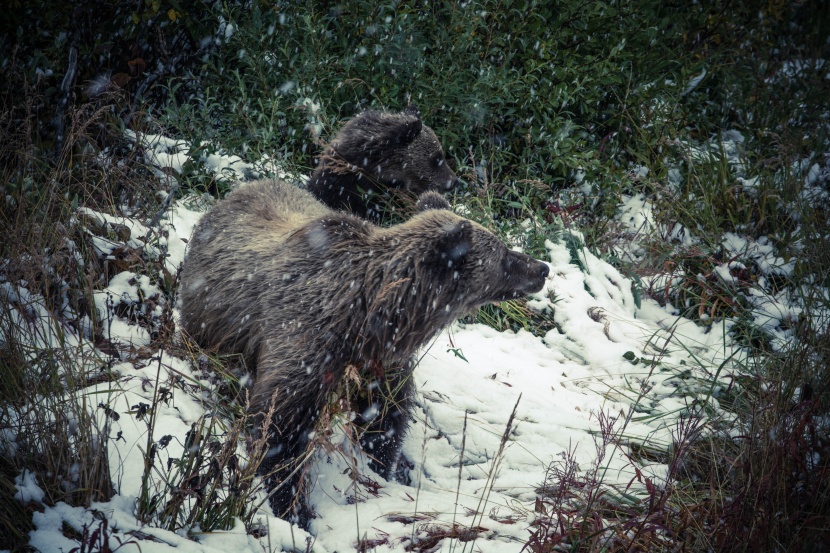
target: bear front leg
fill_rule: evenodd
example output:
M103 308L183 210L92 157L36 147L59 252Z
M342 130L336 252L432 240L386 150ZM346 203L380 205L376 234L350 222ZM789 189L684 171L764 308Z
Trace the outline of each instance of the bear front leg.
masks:
M387 480L392 479L409 422L413 402L412 397L415 390L410 373L400 381L384 382L377 382L376 389L371 395L374 401L367 401L356 420L358 425L365 428L360 440L361 449L369 456L369 465L371 469Z
M291 435L283 436L272 426L268 441L269 449L257 472L264 477L265 486L269 493L269 502L275 515L308 530L310 519L312 513L307 504L307 483L305 479L306 467L301 465L308 448L308 437L314 426L299 425L291 425L297 428ZM274 421L271 425L278 425L280 421ZM310 410L306 414L311 417Z

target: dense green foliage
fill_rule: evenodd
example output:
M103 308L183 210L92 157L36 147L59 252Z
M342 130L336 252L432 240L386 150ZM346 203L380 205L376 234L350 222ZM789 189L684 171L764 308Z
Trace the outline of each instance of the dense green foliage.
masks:
M230 3L155 0L133 4L98 2L77 6L34 3L20 6L6 22L0 65L7 69L22 59L27 83L37 82L43 99L42 124L46 141L55 120L50 112L111 87L128 93L130 111L119 114L126 125L140 130L158 130L153 122L204 150L232 151L256 161L266 156L307 172L320 148L345 119L366 108L400 109L410 102L417 104L474 192L495 190L497 215L522 206L541 211L580 175L595 187L593 212L613 213L619 192L633 188L626 172L634 162L648 167L654 180L664 180L669 167L683 164L683 155L672 146L675 139L705 139L722 128L738 128L747 134L747 155L765 159L781 144L780 133L795 137L801 151L815 147L827 138L818 113L828 87L819 68L800 79L771 79L787 60L822 56L830 15L827 4L816 0L793 5L781 2L600 2L513 0L454 2L308 2L290 1ZM765 221L772 206L719 206L716 199L713 214L738 223L734 211ZM785 119L780 112L801 104L800 118Z
M321 124L325 140L342 120L366 108L400 109L411 101L419 106L427 123L435 128L450 154L466 169L468 180L488 180L528 188L532 181L554 189L569 183L576 168L598 176L602 159L632 140L629 117L664 93L663 81L670 79L680 88L695 67L682 50L682 29L675 22L683 10L661 7L661 3L487 2L398 3L352 2L341 4L287 2L257 3L224 14L234 29L207 69L204 103L195 107L189 100L167 114L174 129L191 132L199 128L203 136L223 145L244 145L257 154L271 153L308 165L319 148L308 128ZM645 59L641 52L650 50L670 53ZM172 82L174 91L186 78ZM193 123L210 121L210 128Z

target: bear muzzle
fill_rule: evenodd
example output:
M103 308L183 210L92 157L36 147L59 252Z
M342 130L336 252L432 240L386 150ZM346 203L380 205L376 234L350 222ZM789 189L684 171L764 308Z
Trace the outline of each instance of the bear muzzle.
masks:
M504 263L505 284L507 289L505 294L505 298L514 298L539 292L543 289L546 280L550 274L550 268L548 264L538 261L527 255L517 252L509 251Z

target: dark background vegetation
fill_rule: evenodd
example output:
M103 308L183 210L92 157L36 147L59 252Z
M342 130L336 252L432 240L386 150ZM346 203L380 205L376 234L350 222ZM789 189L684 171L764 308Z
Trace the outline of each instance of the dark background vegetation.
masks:
M747 139L746 156L765 158L784 147L788 158L820 149L828 133L818 113L826 103L827 85L818 69L799 79L775 78L785 60L821 58L826 52L830 9L826 2L590 2L586 1L388 2L268 2L224 3L155 0L131 2L15 3L2 24L3 71L6 78L5 108L12 111L26 109L23 94L35 94L34 123L39 146L59 154L70 108L99 100L104 92L119 96L107 107L122 126L140 131L162 129L205 150L232 151L253 160L268 155L307 172L313 165L320 141L330 137L341 121L366 108L402 109L408 102L417 104L468 181L497 188L497 215L516 205L538 208L574 183L575 170L584 172L599 201L591 211L613 214L620 191L631 191L627 170L633 162L650 167L653 180L665 179L666 158L681 159L673 139L706 139L725 127L741 130ZM718 200L712 208L732 224L766 224L768 216L785 218L771 206L756 207L773 213L758 213ZM215 186L194 178L185 183L216 192ZM695 90L685 93L690 79L707 71ZM588 229L588 241L600 240L601 225ZM313 114L305 97L321 106ZM97 149L108 145L93 133Z
M806 316L793 323L799 338L787 352L770 351L761 330L747 322L736 331L761 361L731 405L748 429L741 440L716 439L688 446L677 463L676 486L683 494L657 496L656 504L629 508L602 503L603 517L655 540L659 530L690 550L705 542L718 551L819 551L829 547L827 433L829 340L826 323L813 323L809 314L827 307L825 298L804 292L805 285L830 286L827 207L802 203L803 174L792 163L805 157L826 164L830 86L830 5L825 1L638 1L300 2L205 2L162 0L59 2L4 1L0 30L0 188L7 199L0 208L0 252L5 278L36 283L47 299L56 274L71 286L76 312L88 312L92 290L105 286L109 269L90 264L81 269L60 254L64 237L86 242L71 220L79 204L152 217L168 184L147 169L141 146L125 139L124 130L188 139L193 154L234 153L254 163L270 157L299 173L311 172L316 154L344 120L366 108L400 109L416 103L467 183L455 195L493 228L507 233L528 216L534 224L525 237L529 252L542 256L544 240L571 225L583 232L585 246L614 261L616 230L613 220L622 194L643 193L654 201L662 220L681 223L702 242L693 252L655 235L643 260L617 264L630 275L655 275L670 265L707 276L723 259L719 244L724 231L771 238L780 256L797 259L795 276L774 285L800 295ZM749 320L742 296L759 280L748 273L743 292L713 288L693 277L664 301L676 301L704 325L725 316ZM692 167L683 144L707 142L729 128L742 132L746 178L759 178L758 193L743 194L725 160ZM26 509L9 498L10 483L26 459L2 457L0 476L0 532L25 545ZM531 551L551 551L554 545L587 551L597 534L588 513L569 528L540 527L529 542ZM21 388L29 385L26 360L5 340L0 357L4 379L0 397L6 407L20 402ZM225 193L230 183L192 164L176 175L181 192ZM518 316L507 306L483 313L484 320L502 329L546 324L517 306ZM618 550L649 550L670 545L620 539ZM681 186L671 190L665 185L670 168L680 170ZM807 69L792 77L784 63L802 60ZM632 176L634 164L649 169L647 179ZM66 384L38 381L41 392ZM46 251L54 273L40 269Z

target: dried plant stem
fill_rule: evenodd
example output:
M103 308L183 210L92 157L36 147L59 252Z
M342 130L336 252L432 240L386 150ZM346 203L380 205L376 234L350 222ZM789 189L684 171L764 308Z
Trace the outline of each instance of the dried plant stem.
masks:
M494 485L495 481L503 456L504 450L510 435L513 429L513 423L522 395L520 394L513 409L505 427L498 449L495 455L483 490L477 508L470 526L469 531L474 537L471 541L465 543L462 553L466 553L467 543L470 544L471 551L473 551L478 534L476 527L480 525L484 515L484 510L488 501ZM475 518L477 514L479 519L477 524Z
M462 432L462 441L459 459L457 486L456 493L453 516L452 527L454 529L456 525L456 521L458 505L458 501L460 493L460 489L462 478L462 472L466 441L466 433L468 418L468 410L465 409L464 418L464 422ZM458 542L456 540L451 546L450 552L454 550Z

